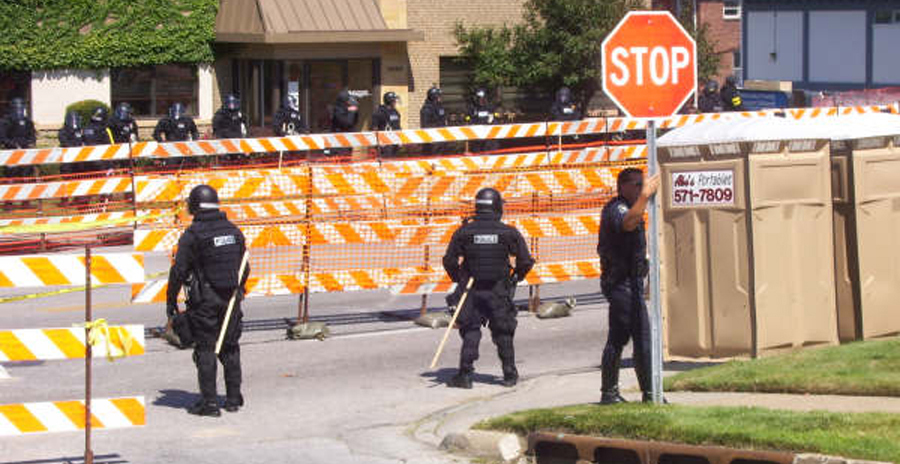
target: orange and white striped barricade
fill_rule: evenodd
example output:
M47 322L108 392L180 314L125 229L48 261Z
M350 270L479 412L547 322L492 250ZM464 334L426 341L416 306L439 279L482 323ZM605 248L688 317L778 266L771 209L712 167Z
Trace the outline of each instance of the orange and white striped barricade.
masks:
M0 200L7 201L23 201L45 199L128 193L132 192L131 177L108 177L103 179L62 181L39 183L5 184L0 186Z
M10 228L28 226L74 224L88 226L92 226L96 224L103 224L103 227L110 226L117 226L122 224L155 222L164 211L158 210L139 210L137 215L132 211L121 211L105 213L88 214L71 216L53 216L0 219L0 234L15 232L5 232L3 228Z
M155 148L156 142L139 142L131 145L125 144L106 145L82 147L38 149L26 149L4 150L0 151L0 166L12 166L59 163L66 163L92 161L127 160L132 156L137 157L145 156Z
M86 351L84 327L0 330L0 362L39 361L84 358ZM106 330L109 344L102 342L92 346L92 357L119 357L141 355L145 353L144 325L123 325L91 330Z
M41 402L0 405L0 436L16 436L30 434L54 432L81 431L86 427L86 409L84 400L73 400L71 401ZM91 399L91 429L109 429L144 426L146 422L145 401L143 396L103 399Z
M85 261L83 255L26 255L0 257L0 287L68 286L85 284ZM103 284L136 283L145 281L143 255L126 253L93 254L91 266L92 283Z

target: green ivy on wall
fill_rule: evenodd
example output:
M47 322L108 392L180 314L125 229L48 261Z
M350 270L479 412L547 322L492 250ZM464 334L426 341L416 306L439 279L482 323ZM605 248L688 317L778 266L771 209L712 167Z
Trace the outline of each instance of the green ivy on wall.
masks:
M200 63L213 61L212 43L215 37L215 21L219 0L1 0L0 8L0 70L88 69L178 63Z

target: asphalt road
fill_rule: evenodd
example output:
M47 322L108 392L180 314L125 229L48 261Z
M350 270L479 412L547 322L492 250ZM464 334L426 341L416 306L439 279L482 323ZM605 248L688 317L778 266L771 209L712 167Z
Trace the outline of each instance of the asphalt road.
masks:
M438 451L433 444L416 438L416 426L441 411L503 392L500 365L488 331L484 331L474 390L447 389L443 384L455 371L460 345L458 336L453 335L436 371L427 368L443 332L415 326L410 320L418 314L419 296L398 297L381 291L313 295L309 306L313 319L328 322L334 336L324 341L286 341L284 319L297 316L297 296L250 299L245 302L245 330L242 342L246 407L236 414L224 413L222 418L201 418L187 414L184 409L197 399L196 375L189 351L179 351L157 338L148 339L146 355L110 362L100 358L94 361L94 398L144 395L147 406L147 425L140 428L95 431L93 447L98 463L330 463L445 463L469 461ZM527 313L520 313L516 343L521 389L542 376L597 370L606 336L606 306L597 292L596 280L544 286L541 290L544 300L575 296L580 302L572 317L542 321ZM0 404L84 398L84 365L81 360L4 364L12 379L0 380ZM84 320L83 292L0 305L0 328L66 327ZM84 443L83 433L74 432L0 438L0 463L60 463L81 459ZM94 291L94 318L105 318L112 324L137 323L152 327L164 324L163 305L129 305L129 287L107 287ZM428 301L436 310L443 301L443 295L433 295ZM165 263L150 260L149 272ZM520 288L518 297L523 303L528 291ZM224 393L220 377L220 396Z

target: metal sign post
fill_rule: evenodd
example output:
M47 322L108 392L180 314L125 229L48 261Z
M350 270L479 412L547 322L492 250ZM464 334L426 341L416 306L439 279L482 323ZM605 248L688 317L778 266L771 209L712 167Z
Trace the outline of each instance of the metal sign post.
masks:
M92 346L90 343L90 334L91 330L90 325L92 321L91 280L91 248L89 243L85 248L85 345L86 349L85 362L86 375L85 376L85 445L84 460L85 464L93 464L93 454L91 444L91 433L92 429L91 412L92 386Z
M654 404L659 404L663 402L662 370L663 366L662 319L660 300L660 265L659 258L658 225L657 194L650 198L648 205L649 225L649 286L651 349L651 390ZM657 134L656 121L652 119L648 121L646 137L648 152L648 175L658 174L657 149L656 138Z

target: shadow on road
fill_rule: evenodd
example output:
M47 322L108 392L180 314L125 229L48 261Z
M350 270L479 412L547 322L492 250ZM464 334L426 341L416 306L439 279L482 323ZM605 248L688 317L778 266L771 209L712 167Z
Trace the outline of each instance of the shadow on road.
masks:
M419 375L421 377L431 379L432 384L431 387L443 386L457 373L457 369L451 368L443 368L436 371L425 372ZM475 372L472 376L473 384L481 384L500 385L502 381L502 377Z
M84 456L79 456L77 457L64 457L48 459L21 461L6 461L0 462L0 464L84 464ZM128 464L129 461L125 460L119 454L107 454L103 455L94 455L93 463L97 464Z
M161 395L153 401L152 405L180 409L186 409L200 399L200 395L198 393L188 392L183 390L167 389L158 391Z

